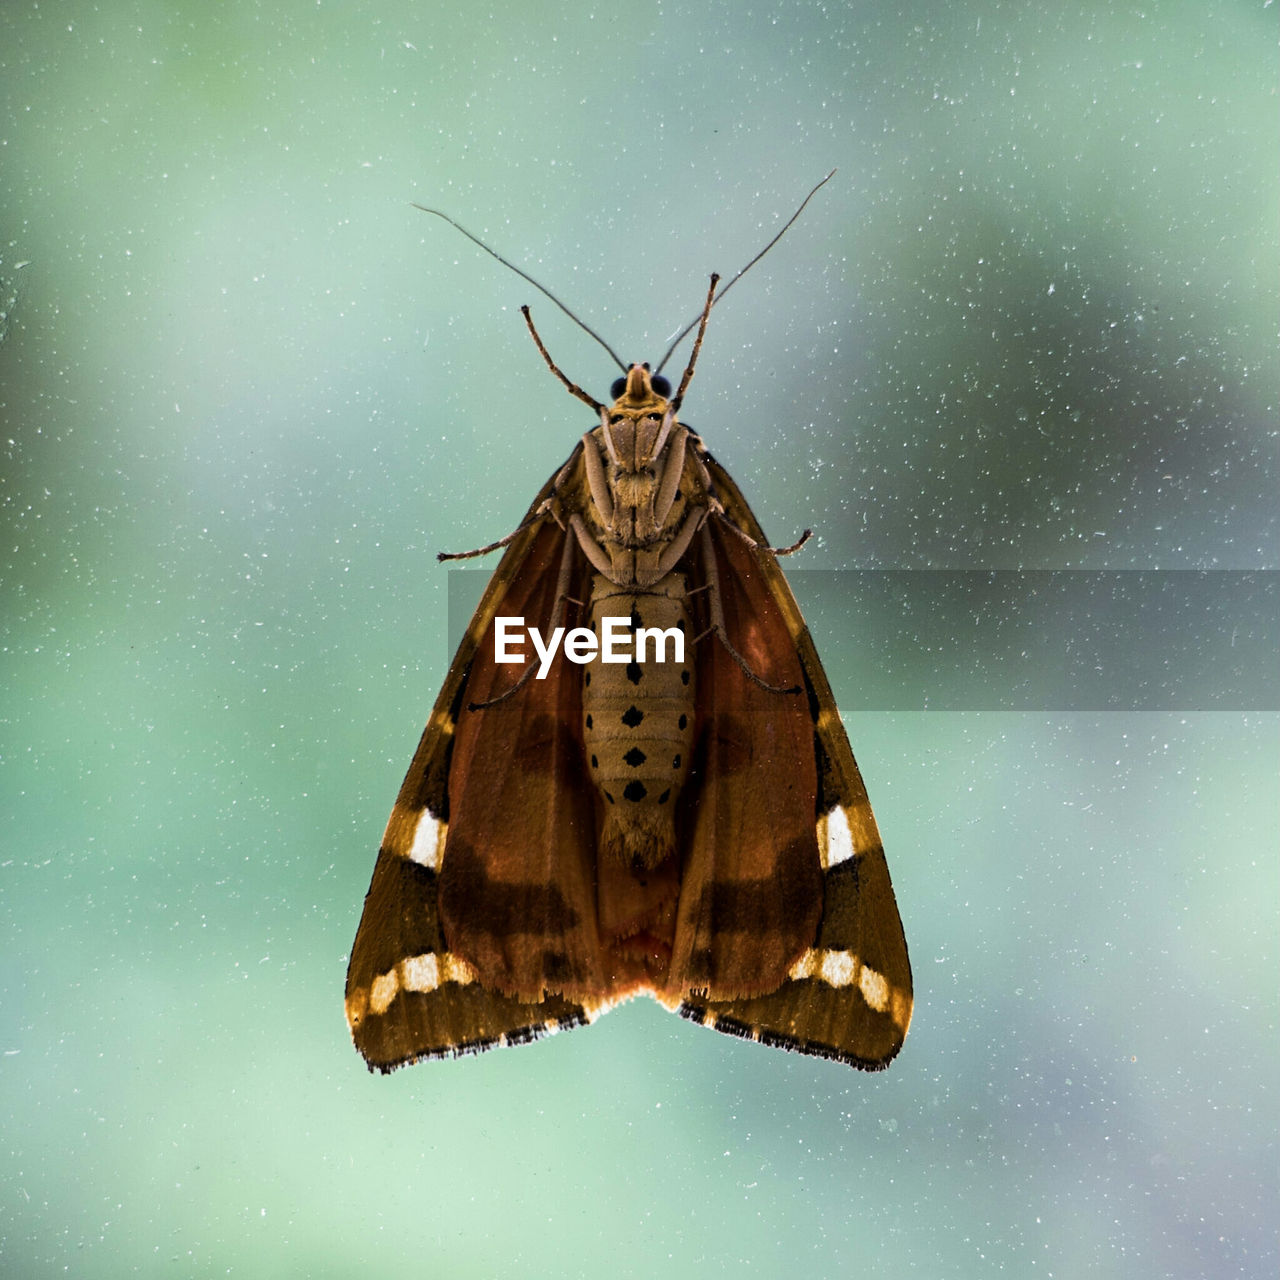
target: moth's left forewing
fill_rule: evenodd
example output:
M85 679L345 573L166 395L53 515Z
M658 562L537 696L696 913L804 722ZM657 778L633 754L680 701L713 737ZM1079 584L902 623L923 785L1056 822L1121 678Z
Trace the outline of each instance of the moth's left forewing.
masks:
M455 746L479 649L500 611L524 612L530 588L553 582L566 535L549 515L537 516L556 485L554 477L539 493L493 575L453 659L388 821L349 961L345 1008L355 1044L372 1069L387 1071L416 1060L481 1050L497 1043L516 1043L590 1020L596 1010L549 992L536 1000L496 991L467 959L449 948L441 918L440 885L451 829L451 775ZM572 467L580 451L576 449L565 468Z
M449 768L462 695L478 649L500 611L510 606L509 598L521 579L538 581L547 573L555 574L554 551L561 541L548 542L546 530L550 517L541 512L552 498L558 481L577 464L583 447L579 444L559 471L545 483L529 507L516 533L493 573L450 664L449 669L400 790L382 840L382 847L402 857L428 860L438 832L444 834L438 825L422 822L423 812L447 819ZM542 564L530 564L530 558L541 550L547 551Z
M762 573L784 627L775 629L773 643L793 645L805 678L801 695L771 694L772 698L805 697L811 721L816 782L811 819L821 870L821 917L815 938L793 962L785 981L772 993L724 1001L687 995L680 1010L684 1016L722 1031L872 1069L884 1068L900 1050L912 1015L912 979L905 938L877 826L827 679L802 616L773 554L751 554L742 571ZM722 467L704 458L727 519L763 546L766 538L741 493ZM737 556L732 533L722 539L729 556Z
M496 993L482 982L476 970L448 948L440 925L436 871L384 848L380 850L348 971L345 1010L355 1044L371 1069L387 1072L417 1060L475 1052L503 1043L519 1043L590 1021L590 1013L572 1001L549 995L538 1001L523 1001Z

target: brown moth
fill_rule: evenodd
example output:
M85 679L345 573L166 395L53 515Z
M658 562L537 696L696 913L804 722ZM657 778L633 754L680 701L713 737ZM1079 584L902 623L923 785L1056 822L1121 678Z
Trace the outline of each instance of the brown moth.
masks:
M693 1021L726 1033L872 1070L887 1066L903 1043L912 1012L912 981L905 940L877 827L828 682L788 583L771 547L736 484L678 417L717 294L714 275L678 392L645 363L627 366L605 407L562 375L521 309L550 371L599 418L537 495L515 533L468 556L506 547L450 667L390 817L350 957L345 1007L354 1042L372 1070L518 1043L593 1020L615 1005L643 993ZM501 630L515 617L564 637L564 649L514 666L499 661ZM630 660L604 661L608 634L629 627L636 642ZM674 650L683 641L683 661L659 661L658 642ZM570 661L571 644L588 654L589 661Z

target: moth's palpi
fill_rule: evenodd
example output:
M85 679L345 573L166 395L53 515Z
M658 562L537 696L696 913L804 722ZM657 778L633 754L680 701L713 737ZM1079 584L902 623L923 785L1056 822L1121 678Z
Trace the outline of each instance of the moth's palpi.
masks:
M646 364L621 365L611 405L600 404L557 369L523 308L530 331L551 372L599 419L542 489L513 533L475 554L506 547L450 667L390 817L350 957L345 1008L355 1044L373 1070L521 1042L593 1020L618 1003L644 993L692 1021L733 1035L874 1070L886 1066L902 1046L912 1011L912 981L905 940L877 827L822 665L776 556L771 547L736 484L677 416L700 351L712 305L798 218L816 188L777 235L718 295L713 275L678 391ZM543 666L530 654L524 666L497 661L497 622L520 617L549 637L600 639L622 628L683 644L683 661L649 659L572 661L562 648Z

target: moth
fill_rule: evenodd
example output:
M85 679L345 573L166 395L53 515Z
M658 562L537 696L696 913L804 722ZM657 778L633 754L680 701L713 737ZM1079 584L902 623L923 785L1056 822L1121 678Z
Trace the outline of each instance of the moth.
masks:
M597 401L561 373L522 307L533 340L554 376L594 413L594 423L538 493L514 533L467 556L505 549L450 667L387 824L350 958L344 1003L354 1042L372 1070L519 1043L594 1020L615 1005L642 994L715 1031L875 1070L887 1066L902 1046L912 1012L912 980L905 939L877 826L815 645L777 560L798 547L772 549L737 485L679 416L714 304L794 223L819 184L772 241L719 292L712 276L688 363L675 394L660 369L694 324L690 323L658 365L621 363L610 405ZM514 617L566 642L546 661L500 662L496 632ZM635 654L573 661L566 651L574 637L596 640L623 628L638 638ZM641 632L673 643L667 662L638 650Z

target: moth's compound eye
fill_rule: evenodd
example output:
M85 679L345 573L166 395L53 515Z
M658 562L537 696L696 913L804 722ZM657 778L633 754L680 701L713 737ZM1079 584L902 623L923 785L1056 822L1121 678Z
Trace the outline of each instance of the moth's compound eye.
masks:
M652 386L655 393L659 396L665 398L669 398L671 393L671 385L669 381L665 376L659 374L652 377Z
M615 379L611 386L610 392L612 399L616 400L622 396L626 389L627 385L627 377L620 377Z

